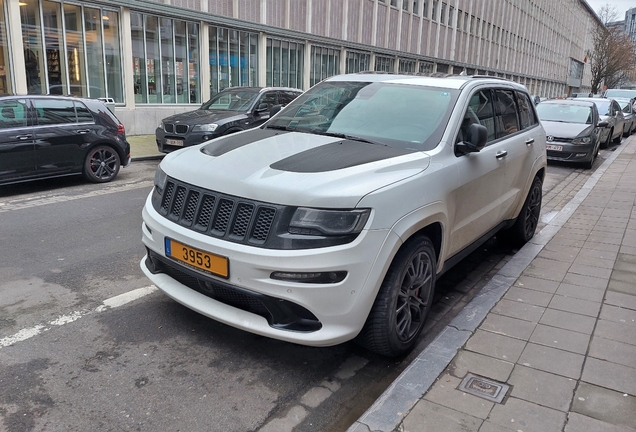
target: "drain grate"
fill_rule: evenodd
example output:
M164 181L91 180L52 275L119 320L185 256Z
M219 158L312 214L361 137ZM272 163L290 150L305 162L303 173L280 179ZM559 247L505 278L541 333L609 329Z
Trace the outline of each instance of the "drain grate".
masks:
M483 398L496 403L501 403L510 387L509 385L501 383L482 377L468 373L459 385L458 390Z

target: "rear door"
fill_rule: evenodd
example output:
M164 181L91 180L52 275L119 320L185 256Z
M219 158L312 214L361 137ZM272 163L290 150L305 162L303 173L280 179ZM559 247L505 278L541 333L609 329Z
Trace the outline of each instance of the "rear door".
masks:
M29 115L29 105L27 99L8 99L0 101L0 182L18 180L35 174L34 143L34 137Z
M81 102L68 99L34 98L33 100L36 123L34 127L35 137L35 154L36 168L40 174L49 174L80 171L83 164L83 160L86 148L90 143L94 133L95 124L92 115Z

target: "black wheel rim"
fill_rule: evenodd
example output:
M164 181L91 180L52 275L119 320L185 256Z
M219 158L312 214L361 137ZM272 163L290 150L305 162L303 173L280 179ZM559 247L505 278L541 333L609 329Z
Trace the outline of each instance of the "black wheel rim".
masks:
M117 158L113 151L101 148L103 149L98 149L91 154L89 163L91 172L96 178L104 180L112 178L115 174L117 167Z
M396 327L398 338L404 342L408 341L419 332L420 328L423 326L431 299L433 276L432 260L429 254L425 252L420 252L413 256L407 267L397 299L396 316Z
M529 198L528 206L525 217L525 230L526 238L530 239L533 235L538 225L541 204L542 194L541 188L535 185L532 189L532 192Z

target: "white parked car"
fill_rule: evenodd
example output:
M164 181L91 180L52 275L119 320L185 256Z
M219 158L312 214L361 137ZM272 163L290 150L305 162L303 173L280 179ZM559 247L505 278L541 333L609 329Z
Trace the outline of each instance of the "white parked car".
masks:
M545 134L525 87L499 78L462 76L430 77L373 74L354 74L328 78L296 99L261 127L220 138L166 156L157 170L154 187L143 210L143 241L148 251L140 266L153 283L176 301L215 320L258 334L305 345L329 346L353 339L382 355L398 355L411 349L421 331L431 305L436 278L500 230L520 244L529 240L537 228L546 163Z

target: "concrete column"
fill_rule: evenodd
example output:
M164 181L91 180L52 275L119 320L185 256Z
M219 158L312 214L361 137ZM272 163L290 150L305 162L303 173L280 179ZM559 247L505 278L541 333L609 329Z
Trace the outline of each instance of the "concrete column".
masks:
M124 93L125 107L128 109L135 109L134 76L133 54L132 45L130 12L130 8L122 8L121 14L122 32L121 36L122 46L122 57L123 79ZM145 67L145 65L141 65L140 67Z
M266 58L267 60L267 37L266 33L262 32L259 34L258 53L258 86L264 87L267 86L267 77L266 73L267 65Z
M311 59L311 44L309 41L305 41L305 50L303 58L304 58L303 73L303 90L308 90L310 87L310 81Z
M199 57L201 96L203 103L211 98L210 83L211 75L210 71L209 40L209 25L205 22L200 22L199 45Z
M340 58L339 73L341 74L345 74L346 72L346 64L347 64L346 60L347 52L346 48L342 47L341 50L340 54Z
M13 93L20 95L26 95L28 91L22 34L19 0L7 0L7 11L9 38L10 44L9 48L10 56L13 60L12 68L9 69L9 78L13 78Z

